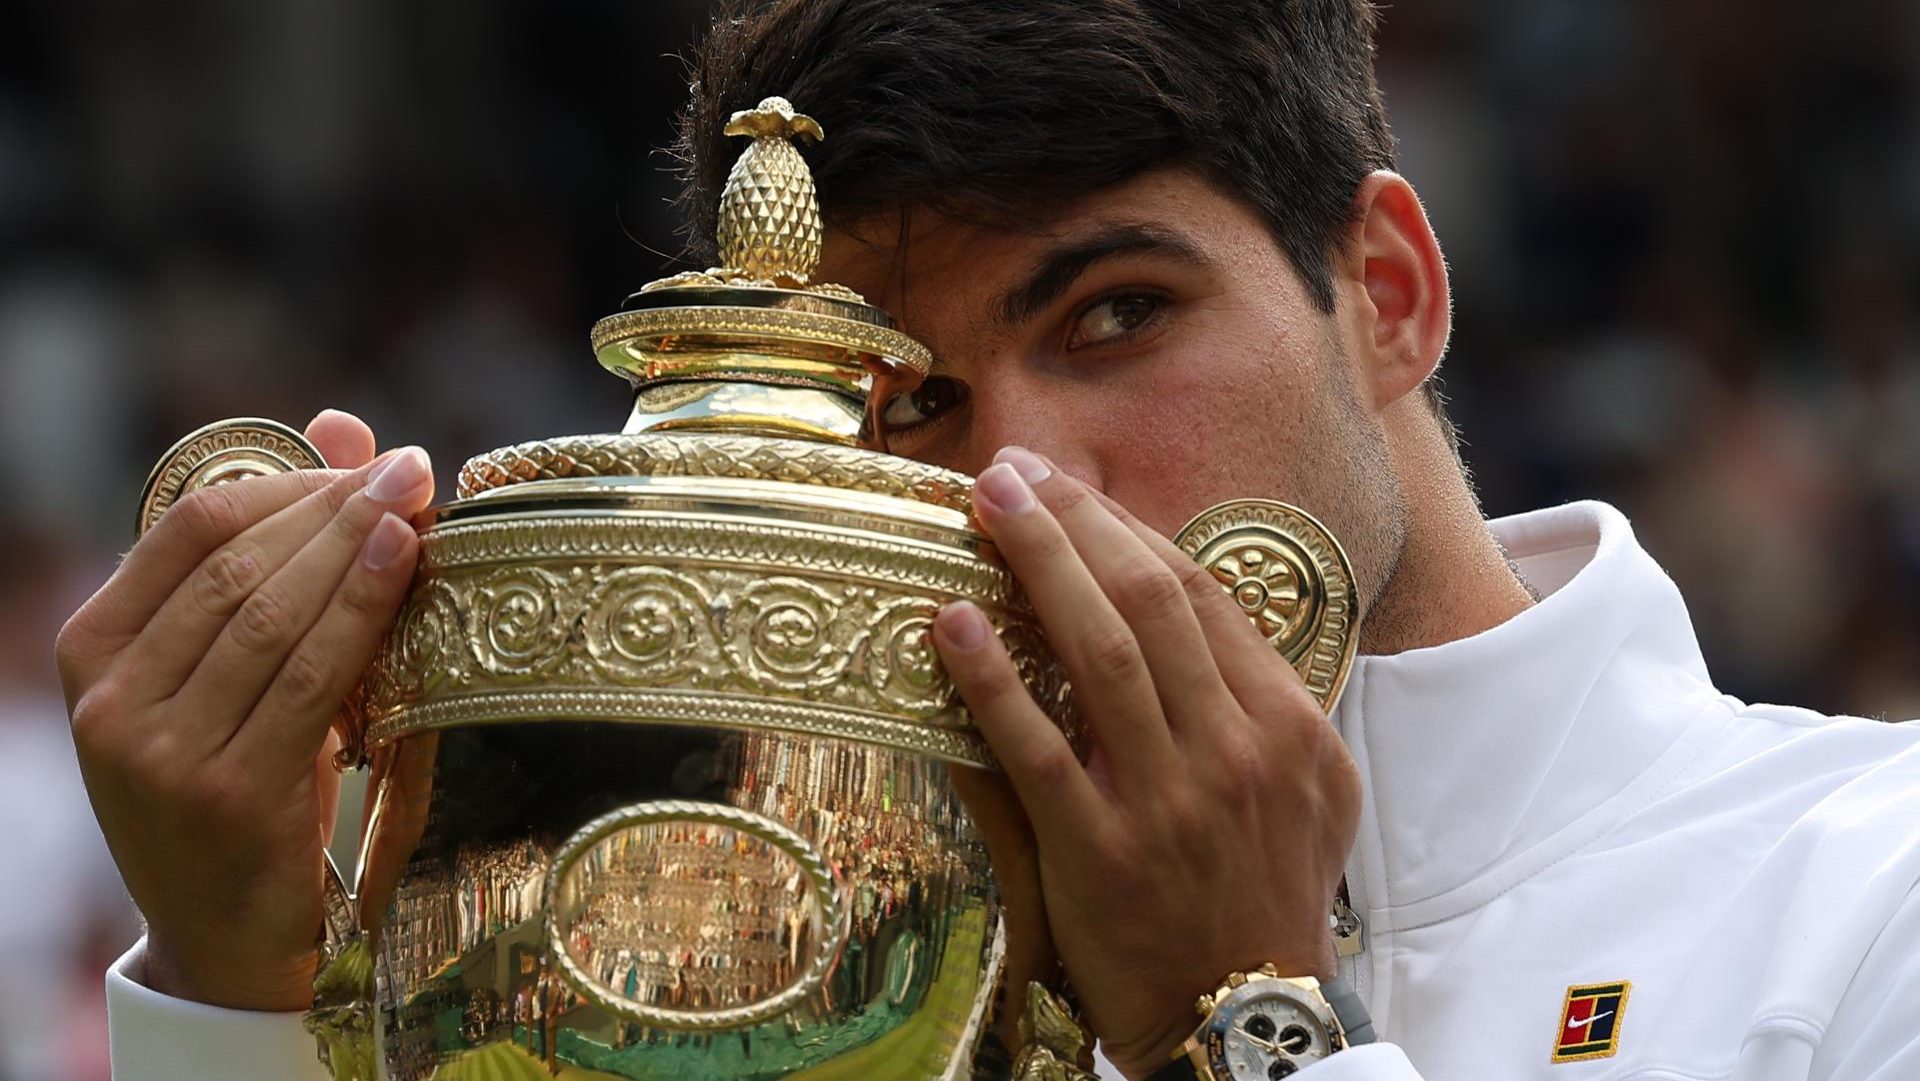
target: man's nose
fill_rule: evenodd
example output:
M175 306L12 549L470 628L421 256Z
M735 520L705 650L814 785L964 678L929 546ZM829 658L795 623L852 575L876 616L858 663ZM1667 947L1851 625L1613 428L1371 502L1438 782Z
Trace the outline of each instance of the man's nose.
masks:
M1070 397L1058 394L1042 382L1008 378L973 388L964 463L957 467L975 476L993 463L995 455L1005 446L1018 445L1047 458L1061 470L1098 486L1098 474L1090 447L1077 437Z

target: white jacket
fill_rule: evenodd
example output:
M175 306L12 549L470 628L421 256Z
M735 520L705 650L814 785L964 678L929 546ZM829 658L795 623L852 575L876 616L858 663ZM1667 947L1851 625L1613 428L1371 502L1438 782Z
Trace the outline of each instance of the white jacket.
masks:
M1366 950L1346 966L1386 1042L1339 1054L1297 1075L1315 1081L1709 1081L1920 1081L1920 725L1822 717L1800 709L1744 705L1712 688L1680 596L1613 508L1587 502L1500 520L1492 528L1545 600L1497 629L1446 646L1360 661L1334 718L1367 779L1362 824L1347 876L1354 906L1366 920ZM118 1079L325 1079L297 1016L235 1013L167 999L137 985L138 948L108 974L115 1074ZM1554 1062L1557 1047L1582 1043L1612 1055ZM1617 984L1626 992L1569 1003L1570 988Z

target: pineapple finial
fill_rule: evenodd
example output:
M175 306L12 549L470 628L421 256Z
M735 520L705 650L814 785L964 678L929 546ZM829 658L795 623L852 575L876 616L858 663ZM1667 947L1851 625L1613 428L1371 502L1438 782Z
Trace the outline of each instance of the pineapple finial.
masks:
M734 113L723 132L728 135L752 135L753 141L733 166L721 199L716 237L723 266L728 273L780 284L806 285L818 262L822 227L811 171L793 144L796 139L823 140L825 132L813 118L797 113L784 97L768 97L754 109Z
M809 116L795 112L790 102L783 97L772 96L764 99L754 110L744 110L733 113L723 131L728 136L750 135L757 137L804 137L810 142L824 140L824 133L820 125Z

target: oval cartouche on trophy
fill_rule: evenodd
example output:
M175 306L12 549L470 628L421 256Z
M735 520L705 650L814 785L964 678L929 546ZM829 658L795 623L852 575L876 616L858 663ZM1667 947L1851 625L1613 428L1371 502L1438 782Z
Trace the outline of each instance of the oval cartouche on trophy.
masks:
M549 952L573 986L607 1012L641 1025L678 1030L735 1030L784 1015L823 986L846 941L852 912L826 858L810 841L775 820L727 804L673 800L637 803L590 822L561 848L546 881Z

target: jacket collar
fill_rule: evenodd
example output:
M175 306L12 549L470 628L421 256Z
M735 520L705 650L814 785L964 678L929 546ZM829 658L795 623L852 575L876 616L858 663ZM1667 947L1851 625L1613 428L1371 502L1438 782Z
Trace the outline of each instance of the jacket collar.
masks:
M1493 521L1490 529L1542 600L1506 623L1470 638L1396 655L1360 658L1333 717L1363 770L1366 791L1360 840L1350 874L1366 897L1355 901L1401 928L1445 918L1484 902L1617 823L1693 759L1695 739L1682 738L1718 695L1711 686L1684 603L1672 581L1640 546L1626 518L1610 506L1589 501Z

